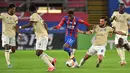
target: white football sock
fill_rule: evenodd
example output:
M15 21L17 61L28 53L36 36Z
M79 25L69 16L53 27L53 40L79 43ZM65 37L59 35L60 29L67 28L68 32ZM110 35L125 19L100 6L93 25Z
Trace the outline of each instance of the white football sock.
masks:
M5 56L7 64L8 66L10 63L10 55L9 50L5 50Z
M75 61L75 64L78 65L78 63L79 62Z
M41 54L39 57L43 60L44 60L45 63L50 67L54 67L50 62L46 56L45 54Z
M9 49L9 53L12 53L12 51L13 50Z
M44 53L49 60L50 61L52 62L53 60L53 58L47 54L45 53Z
M76 50L77 49L72 49L72 54L74 55Z
M84 60L83 57L80 61L79 66L81 66L81 65Z
M120 57L121 61L123 61L123 55L122 48L117 48L117 52Z
M122 60L125 61L125 49L123 48L121 49L122 55Z

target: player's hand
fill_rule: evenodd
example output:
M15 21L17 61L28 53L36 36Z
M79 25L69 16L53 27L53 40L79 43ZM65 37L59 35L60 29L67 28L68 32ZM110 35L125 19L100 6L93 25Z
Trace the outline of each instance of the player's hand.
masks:
M80 33L85 34L87 33L84 31L82 31L78 29L76 30Z
M110 33L109 36L112 37L113 33Z
M21 41L22 39L22 34L20 33L18 33L19 40Z
M82 31L78 29L77 28L77 32L82 33Z
M56 26L51 27L54 29L57 29Z

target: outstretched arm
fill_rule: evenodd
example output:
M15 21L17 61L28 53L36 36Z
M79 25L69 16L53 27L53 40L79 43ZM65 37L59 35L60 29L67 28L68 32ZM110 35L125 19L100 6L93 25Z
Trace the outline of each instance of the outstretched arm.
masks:
M79 33L86 34L92 34L92 32L90 31L82 31L78 29L77 29Z
M22 29L30 27L36 23L37 22L31 21L29 23L22 26L16 26L16 28L18 28Z
M127 34L121 31L114 31L115 34L125 35L126 37Z
M91 25L87 22L83 20L79 19L78 22L87 26L89 26Z
M62 19L58 25L57 26L53 26L53 29L58 29L62 27L66 19L64 18L62 18Z

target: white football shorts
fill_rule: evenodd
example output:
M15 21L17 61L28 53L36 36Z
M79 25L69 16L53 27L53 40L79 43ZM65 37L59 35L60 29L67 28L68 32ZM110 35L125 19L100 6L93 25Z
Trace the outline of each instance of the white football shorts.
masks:
M16 46L16 42L15 37L10 37L3 34L2 35L2 47L3 47L7 44L11 46Z
M124 36L117 34L115 36L115 45L118 44L119 38L122 38L123 40L123 44L124 44L128 43L127 36Z
M48 42L48 37L46 36L42 37L41 38L36 40L36 50L46 50L46 49Z
M87 52L88 55L94 55L95 54L104 56L105 54L106 49L105 46L96 46L92 45Z

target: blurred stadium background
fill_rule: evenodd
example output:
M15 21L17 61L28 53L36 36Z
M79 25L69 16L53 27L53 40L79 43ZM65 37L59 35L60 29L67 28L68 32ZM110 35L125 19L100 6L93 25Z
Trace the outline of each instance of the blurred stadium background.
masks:
M64 43L64 39L65 29L64 27L60 28L62 29L56 30L51 29L51 27L58 24L63 16L66 15L68 10L70 9L74 11L76 16L77 16L81 18L86 21L87 21L91 24L98 24L99 22L99 18L102 16L106 16L110 17L115 9L118 9L118 6L119 2L123 2L127 8L124 10L128 13L130 13L130 0L0 0L0 13L2 12L6 12L7 10L8 4L12 3L16 4L17 8L16 14L19 18L19 22L18 25L23 25L27 23L28 23L29 17L30 16L28 10L29 5L31 4L35 4L38 8L38 12L41 16L47 23L49 28L49 35L50 39L48 45L48 50L53 50L47 53L54 55L53 56L58 58L59 61L57 67L61 69L55 72L56 73L62 73L69 72L71 70L64 65L66 60L68 59L67 54L63 51L61 51ZM46 67L45 66L41 66L41 64L43 64L35 55L34 51L28 51L28 50L34 50L35 48L35 36L32 30L34 29L32 28L27 28L20 31L23 32L22 37L23 35L22 41L19 41L18 37L17 40L17 49L21 51L16 52L16 54L12 55L12 62L14 66L14 69L10 70L12 69L8 70L6 67L6 64L4 58L4 51L1 45L1 39L0 42L0 73L24 73L22 72L29 73L43 73L44 69L46 69ZM119 59L117 55L116 50L113 51L112 49L115 49L114 42L114 34L111 39L111 37L110 36L108 42L107 49L111 49L106 53L107 57L105 59L106 62L103 62L104 65L99 69L97 70L95 67L96 61L95 57L88 61L89 63L88 67L86 69L85 65L82 69L71 69L72 72L77 73L84 71L81 73L87 73L85 72L92 73L114 73L116 72L121 73L123 72L128 73L130 72L129 67L128 65L122 68L121 68L117 62L119 61ZM87 49L91 46L93 35L88 35L78 34L78 38L76 42L73 47L74 48L81 49L75 53L78 53L76 54L78 61L82 58L85 53L86 49ZM87 27L81 24L78 27L83 30L87 30ZM0 32L3 32L2 31L2 24L0 20ZM127 61L129 61L130 61L129 57L127 52ZM62 54L65 53L65 57L62 57ZM27 50L26 52L22 50ZM41 69L44 67L45 67L43 70ZM36 65L34 67L33 63L34 64ZM38 62L37 64L34 63ZM3 63L4 65L4 66L2 65ZM127 63L130 64L129 62Z

